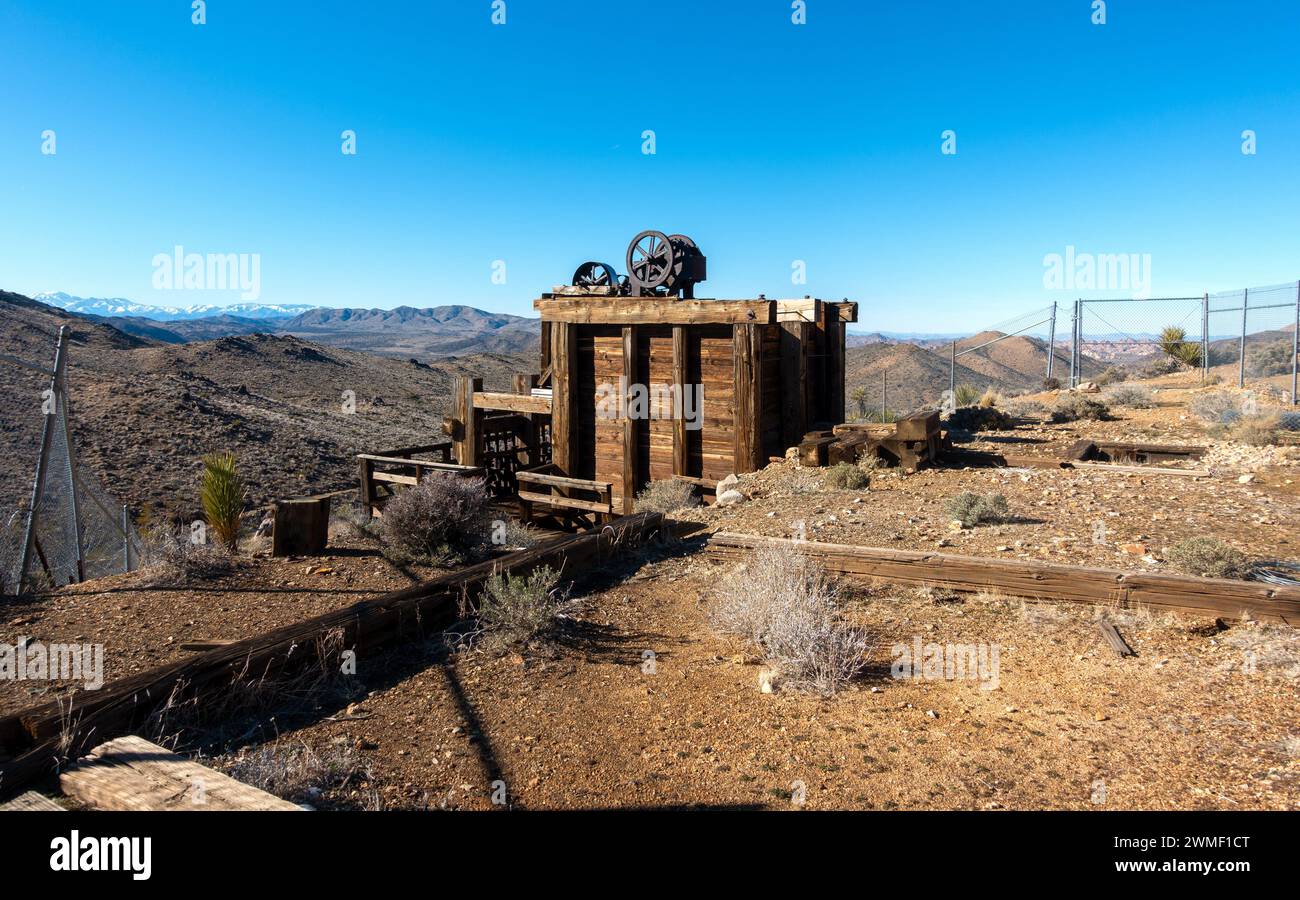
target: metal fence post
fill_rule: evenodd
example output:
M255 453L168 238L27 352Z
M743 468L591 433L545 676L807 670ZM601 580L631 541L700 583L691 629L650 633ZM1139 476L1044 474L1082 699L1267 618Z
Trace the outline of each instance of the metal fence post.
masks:
M124 563L123 572L130 572L130 541L129 518L128 506L124 503L121 508L121 528L123 535L123 545Z
M956 340L954 340L951 345L950 368L950 386L949 390L955 392L955 368L956 346Z
M1052 377L1054 357L1057 308L1057 303L1054 301L1051 308L1051 313L1049 330L1048 351L1046 370L1046 378L1049 382Z
M1239 350L1239 388L1244 388L1245 378L1245 364L1248 306L1248 289L1243 289L1242 321Z
M888 380L887 369L883 373L882 409L881 422L887 421L888 417Z
M1202 342L1202 385L1206 384L1208 380L1209 354L1209 296L1207 291L1203 296L1202 303Z
M1297 288L1295 326L1293 337L1292 384L1291 389L1292 405L1300 405L1300 399L1297 395L1297 371L1300 366L1300 281L1297 281Z
M1070 369L1068 386L1074 388L1077 384L1078 346L1079 334L1080 300L1076 299L1072 313L1070 356Z

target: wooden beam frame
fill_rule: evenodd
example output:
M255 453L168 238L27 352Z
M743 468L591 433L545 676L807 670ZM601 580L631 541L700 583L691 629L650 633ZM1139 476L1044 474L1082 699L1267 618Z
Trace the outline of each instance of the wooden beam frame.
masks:
M689 335L685 327L679 325L672 328L672 376L674 384L673 451L673 474L686 477L689 473L689 442L685 419L682 414L685 408L683 392L688 389L689 375ZM697 410L697 414L702 415L702 410Z
M642 324L735 324L739 323L772 324L776 316L775 302L766 300L682 300L663 298L612 297L587 299L543 298L533 302L544 321L555 323L617 325Z
M734 470L737 474L760 470L766 462L763 456L762 433L762 370L763 336L759 325L739 324L733 326L734 404L735 409L733 455Z
M552 426L551 430L552 452L552 461L561 471L572 475L576 454L576 400L575 396L576 380L576 326L570 323L556 322L550 324L551 342Z
M474 409L485 409L516 412L523 414L552 414L552 398L544 397L536 397L529 394L518 394L478 391L471 396Z
M895 584L928 586L966 592L995 591L1030 599L1075 602L1125 608L1150 607L1212 617L1236 618L1246 614L1258 620L1300 625L1300 588L1263 583L1158 573L1140 573L1022 560L1008 560L803 541L754 535L718 533L709 538L709 551L723 557L744 558L760 547L781 546L806 554L834 574Z
M622 493L622 513L629 516L634 508L639 456L639 430L643 427L636 418L631 415L631 393L640 381L638 366L638 334L636 326L626 324L622 329L623 372L625 397L623 403L624 410Z

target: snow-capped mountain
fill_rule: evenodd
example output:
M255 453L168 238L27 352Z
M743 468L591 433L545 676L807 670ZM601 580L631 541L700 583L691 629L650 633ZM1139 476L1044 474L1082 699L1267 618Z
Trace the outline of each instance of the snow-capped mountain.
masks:
M107 317L136 317L159 321L185 321L223 315L260 319L287 319L318 308L309 304L278 304L238 303L224 306L205 304L182 307L163 307L137 303L123 298L86 298L73 296L63 292L42 292L34 295L33 299L70 312Z

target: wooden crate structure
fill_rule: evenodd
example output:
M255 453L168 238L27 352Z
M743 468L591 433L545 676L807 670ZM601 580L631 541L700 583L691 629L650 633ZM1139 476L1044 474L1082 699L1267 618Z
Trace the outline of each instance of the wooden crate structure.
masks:
M857 319L857 303L814 300L693 300L574 295L545 294L533 303L542 319L541 383L551 388L549 416L552 471L571 478L612 484L611 504L615 513L632 513L635 494L651 481L682 478L710 489L729 474L755 471L799 442L814 425L828 427L843 422L845 325Z

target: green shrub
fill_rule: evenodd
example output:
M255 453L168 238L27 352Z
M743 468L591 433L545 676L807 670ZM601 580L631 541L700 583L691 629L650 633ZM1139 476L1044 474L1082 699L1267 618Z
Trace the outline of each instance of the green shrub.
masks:
M699 506L700 500L692 483L676 479L666 479L652 482L636 497L635 509L639 512L657 512L667 514L683 508Z
M1182 541L1169 549L1168 557L1183 573L1203 577L1246 579L1250 575L1251 565L1246 556L1234 548L1216 539L1205 537L1194 537Z
M201 480L200 497L210 530L215 542L232 551L236 548L240 524L246 493L242 479L238 473L234 454L226 451L211 453L203 457L204 472Z
M478 620L481 631L499 645L534 644L554 636L564 611L572 605L566 593L555 589L561 577L555 570L544 566L526 575L496 574L488 579L478 603Z
M1111 418L1108 406L1100 400L1081 394L1070 393L1059 397L1051 412L1051 421L1057 423L1070 422L1084 419L1097 420L1106 420Z
M954 399L957 406L962 407L974 405L978 402L982 394L979 388L969 384L961 384L956 387L954 393Z
M973 527L979 524L1005 522L1010 516L1009 509L1005 496L1000 493L992 493L981 495L971 492L963 492L947 500L945 510L950 520L957 520L967 527Z
M858 466L847 463L840 463L827 469L823 476L823 482L827 488L835 490L859 490L867 487L869 483L869 476Z

